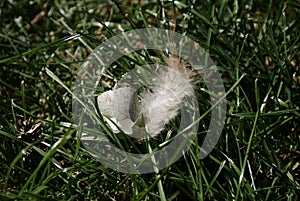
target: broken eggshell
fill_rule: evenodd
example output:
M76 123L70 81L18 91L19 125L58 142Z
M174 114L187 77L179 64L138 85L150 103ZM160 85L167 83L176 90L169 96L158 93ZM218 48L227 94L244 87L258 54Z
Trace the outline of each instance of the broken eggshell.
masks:
M135 118L139 112L137 108L138 102L138 98L136 93L134 89L129 87L124 87L105 92L98 96L97 99L98 107L105 120L111 128L114 133L120 133L119 127L125 134L132 135L137 132L140 132L140 129L135 127Z

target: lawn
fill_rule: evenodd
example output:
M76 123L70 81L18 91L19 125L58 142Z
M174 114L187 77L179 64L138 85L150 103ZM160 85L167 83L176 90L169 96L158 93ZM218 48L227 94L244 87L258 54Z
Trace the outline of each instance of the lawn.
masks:
M118 2L107 0L53 0L49 1L33 0L1 0L0 6L0 200L144 200L178 201L189 200L300 200L300 21L300 0L255 0L175 1L127 0ZM114 170L95 159L82 143L72 108L74 84L83 63L96 47L111 38L125 32L143 28L156 28L173 30L195 41L207 52L217 68L223 82L226 94L226 117L221 136L213 150L206 158L200 160L199 151L210 125L211 105L206 86L201 77L195 84L195 92L199 106L201 121L194 140L188 150L177 161L165 168L145 174L130 174ZM123 75L137 66L168 55L157 51L140 51L135 54L124 56L110 66L101 80L97 89L99 94L111 89ZM169 133L177 131L181 120L177 117L166 125L165 130L158 136L148 141L133 141L124 135L114 143L129 151L140 152L149 151L149 145L155 150L158 145L165 142ZM99 118L100 124L109 130L102 118ZM111 136L110 141L119 138L119 134Z

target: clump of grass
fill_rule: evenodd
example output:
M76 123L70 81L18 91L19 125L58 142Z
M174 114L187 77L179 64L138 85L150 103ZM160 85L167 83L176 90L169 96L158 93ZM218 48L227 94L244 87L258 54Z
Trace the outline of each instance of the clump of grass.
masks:
M300 5L298 1L204 1L200 3L172 1L125 1L117 3L110 1L15 1L3 0L0 4L1 25L0 38L0 110L0 200L18 199L51 200L219 200L299 200L299 153L300 83L299 60L300 56L299 41L299 12ZM198 158L199 147L209 125L209 115L201 121L202 126L192 146L182 158L172 165L158 172L144 175L127 175L107 168L93 158L82 146L74 128L71 110L71 95L65 88L72 90L74 80L80 66L89 53L103 41L124 31L149 27L174 29L196 41L208 52L220 71L227 93L227 117L222 136L213 152L203 160ZM115 68L110 69L112 77L120 77L130 63L124 59L127 65L116 64ZM203 114L211 105L199 92L200 113ZM58 83L48 72L52 72L63 84Z

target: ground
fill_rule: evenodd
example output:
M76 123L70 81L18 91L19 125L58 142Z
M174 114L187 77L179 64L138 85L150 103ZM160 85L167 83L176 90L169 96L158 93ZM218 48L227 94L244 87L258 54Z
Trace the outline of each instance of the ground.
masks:
M75 1L60 0L41 1L29 1L1 0L0 5L0 112L0 200L181 200L299 200L300 180L300 66L300 4L299 0L241 1L227 0L205 1L102 1L95 0ZM213 151L203 161L198 157L199 148L209 126L210 114L205 115L201 121L201 127L191 147L178 161L156 173L142 174L126 174L110 169L92 157L82 144L75 128L72 110L72 91L75 79L81 65L94 48L106 40L125 31L152 27L173 30L187 36L201 45L208 53L218 68L225 87L227 108L225 125L221 137ZM99 85L99 93L112 88L116 81L125 73L134 68L138 63L135 59L123 58L111 67ZM206 94L199 88L206 89L202 81L196 84L196 93L199 102L200 114L204 114L211 106ZM178 124L176 119L167 125L166 131L176 131ZM142 142L134 142L133 150L138 151L145 148ZM164 141L165 137L158 137L150 141L153 146ZM150 60L149 55L145 55L145 61Z

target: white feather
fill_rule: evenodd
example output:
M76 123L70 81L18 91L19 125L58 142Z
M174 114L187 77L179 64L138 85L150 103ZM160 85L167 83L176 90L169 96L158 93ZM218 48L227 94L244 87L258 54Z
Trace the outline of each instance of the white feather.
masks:
M147 133L152 137L156 136L158 134L163 130L165 125L172 119L176 116L185 98L193 94L193 86L188 76L177 71L173 69L164 67L166 68L159 68L155 74L153 82L155 83L149 90L145 90L141 95L141 112L143 116Z

